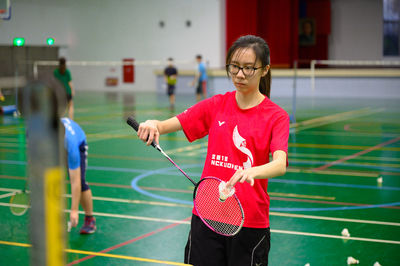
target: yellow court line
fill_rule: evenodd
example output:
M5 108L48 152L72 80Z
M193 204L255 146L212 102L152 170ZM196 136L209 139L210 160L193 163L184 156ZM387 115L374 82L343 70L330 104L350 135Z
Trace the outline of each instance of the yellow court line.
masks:
M311 148L330 149L339 149L358 150L363 150L373 147L371 146L364 146L346 145L342 145L322 144L316 144L296 143L289 143L289 147L296 147ZM392 147L381 147L376 149L377 150L390 151L400 151L400 148Z
M306 153L295 153L289 152L289 158L295 157L295 158L299 157L300 158L304 157L305 158L316 158L320 159L322 158L335 159L339 159L343 157L342 155L325 154L321 153L322 154ZM400 158L388 157L383 157L365 156L364 156L357 157L357 160L368 161L389 161L400 162Z
M100 256L105 257L122 259L129 260L138 261L155 263L165 265L191 265L189 264L175 262L152 259L145 258L135 257L123 255L119 255L106 253L96 252L84 251L80 250L66 249L65 251L69 253L82 254L87 255Z
M288 167L286 171L288 172L297 173L315 174L326 175L331 175L350 176L365 177L369 177L376 178L380 176L379 173L375 172L363 172L345 171L329 170L317 171L313 170L303 169Z
M13 246L26 247L31 247L31 244L21 243L14 242L4 241L0 240L0 244L5 245Z
M371 112L371 110L368 106L367 108L364 108L356 110L344 112L339 113L325 116L315 118L299 122L291 124L290 127L290 128L294 128L302 126L306 126L319 123L322 122L330 121L340 117L351 116L353 115Z
M299 198L317 199L333 200L337 199L334 197L319 196L315 195L305 195L289 193L281 193L273 192L269 192L267 193L271 196L280 196L284 197Z
M122 259L138 261L155 263L165 265L177 265L182 266L191 265L189 264L182 263L176 262L166 261L153 259L143 258L130 256L113 254L97 252L85 251L82 250L68 249L63 250L68 253L87 255L97 256ZM5 241L1 241L0 239L0 244L5 245L14 246L25 247L29 247L33 246L30 244L13 242Z
M368 115L375 113L384 111L384 109L382 108L374 110L372 110L369 108L365 108L363 109L346 112L325 116L303 121L298 123L292 124L291 123L290 128L295 128L295 131L298 132L302 130L313 128L321 126L346 120Z
M346 166L346 165L357 164L361 166L369 166L384 167L388 167L399 168L400 166L400 164L392 163L394 164L386 163L381 163L363 162L358 162L354 161L350 162L348 161L346 162L342 162L339 164ZM309 163L316 162L320 162L320 160L316 161L312 159L289 159L290 162L311 162ZM324 163L329 163L332 161L324 161ZM356 158L355 160L357 160Z

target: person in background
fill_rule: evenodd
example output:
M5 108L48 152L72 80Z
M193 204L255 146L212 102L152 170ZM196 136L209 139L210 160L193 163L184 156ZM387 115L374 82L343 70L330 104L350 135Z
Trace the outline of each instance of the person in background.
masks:
M170 108L172 110L174 110L175 104L175 91L177 80L178 71L177 70L173 63L173 59L172 58L168 58L168 64L164 71L164 78L167 85L167 94L169 98Z
M72 83L72 79L70 71L67 69L66 64L66 59L63 57L59 59L59 66L54 71L54 76L61 82L65 89L67 97L67 106L68 116L70 119L74 119L74 107L73 98L75 94L75 92Z
M206 66L204 62L202 60L202 54L201 56L200 54L196 56L196 60L198 64L198 68L195 74L195 78L192 83L192 86L195 86L197 83L196 92L196 102L198 102L203 99L207 98L207 78L208 80Z
M270 198L267 192L269 178L284 175L286 171L289 133L289 116L286 111L270 100L270 51L268 45L262 38L248 34L236 40L227 52L226 63L226 70L234 85L236 90L208 98L194 105L176 116L166 120L148 120L139 124L138 137L148 145L154 141L158 144L160 135L182 130L190 142L208 136L208 147L201 178L212 176L220 178L228 188L235 186L236 194L242 204L245 218L243 227L236 236L230 237L219 235L208 228L199 218L195 209L192 210L191 227L185 250L185 263L200 266L211 266L228 265L232 266L253 265L268 265L268 256L270 248L270 225L269 216ZM224 163L214 163L219 160Z
M79 224L79 205L80 203L85 213L84 225L80 229L80 234L93 234L96 230L96 221L93 215L93 208L92 193L85 179L87 163L87 153L88 147L85 134L81 127L74 121L68 118L62 118L61 121L65 129L64 146L67 152L68 162L68 170L71 187L72 200L71 198L70 226L75 227Z

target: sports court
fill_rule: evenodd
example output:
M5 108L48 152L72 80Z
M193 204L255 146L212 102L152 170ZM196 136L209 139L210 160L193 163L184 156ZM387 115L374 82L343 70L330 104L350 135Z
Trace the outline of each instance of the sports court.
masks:
M374 102L343 100L340 105L321 100L314 108L298 108L297 123L291 125L289 157L290 166L285 176L270 180L272 244L270 259L271 265L321 265L320 261L329 261L329 265L345 265L348 255L360 260L361 265L372 265L376 260L382 265L396 265L399 260L399 201L399 159L400 109L395 101ZM171 115L167 105L154 108L158 98L151 94L134 94L136 105L129 111L123 106L123 93L91 95L83 92L77 98L76 119L86 131L90 148L87 175L87 179L93 191L95 212L99 229L94 235L82 236L77 233L77 229L68 234L67 249L67 262L82 265L182 265L183 251L189 228L191 209L192 186L173 165L152 148L144 146L124 120L124 111L134 113L138 122L154 116L163 120ZM14 216L8 207L10 194L25 187L26 171L24 125L21 119L3 117L1 128L1 232L2 264L27 264L29 260L28 215ZM194 180L200 177L206 146L205 140L189 144L182 133L161 136L160 145ZM341 232L346 227L350 233L350 238L342 237ZM188 105L180 104L176 111L183 111ZM193 97L178 101L189 104ZM383 183L376 182L379 177L383 178ZM160 196L170 200L160 200ZM131 188L134 181L136 189Z
M67 66L71 71L76 92L74 99L74 119L84 130L89 148L86 179L92 191L97 230L94 234L81 235L79 231L84 215L81 205L79 225L68 232L67 227L71 204L71 188L66 169L62 167L64 212L63 224L57 224L63 233L57 242L42 239L47 247L61 248L66 265L184 265L184 251L189 231L193 205L193 186L174 165L155 149L139 140L135 132L126 122L129 116L141 122L151 119L165 120L182 112L196 103L194 87L190 85L195 73L194 56L201 51L207 62L209 78L208 97L235 90L224 69L226 45L234 36L258 30L261 36L271 31L272 84L271 99L291 116L288 157L289 165L285 175L269 179L271 246L268 265L340 265L357 264L352 258L360 265L400 265L400 67L399 54L385 57L383 44L368 43L369 35L377 37L371 24L382 23L379 34L384 33L382 10L395 0L377 4L373 1L314 0L250 1L246 7L238 0L205 0L201 5L195 1L172 0L124 1L117 5L106 0L100 0L95 8L92 2L78 4L63 0L56 3L48 0L28 1L0 0L0 29L7 33L0 37L0 88L2 93L0 123L0 265L29 265L38 254L33 250L30 229L38 234L52 225L35 223L44 213L32 210L29 201L32 187L27 136L27 120L17 111L18 91L56 67L60 56L67 56ZM160 136L160 146L194 181L199 181L207 151L207 137L189 144L182 131ZM174 109L170 107L163 75L166 59L171 56L177 59L178 77ZM297 27L305 20L317 26L318 33L310 43L298 43L289 37L300 33ZM238 25L235 14L243 9L253 23ZM14 203L12 198L23 191L29 197L26 204ZM34 23L21 28L14 22L16 18ZM39 15L54 22L56 30L38 19ZM278 19L271 10L275 10L286 22L273 23ZM107 20L99 20L98 13L108 14ZM397 20L387 19L387 23L400 23L400 14ZM177 14L175 8L178 4L183 12ZM35 160L48 160L45 154ZM35 163L34 168L43 168L40 163ZM43 38L48 40L46 45L40 44ZM46 188L48 193L60 190ZM46 261L58 261L53 256ZM368 26L368 32L360 24ZM278 40L286 40L283 46Z

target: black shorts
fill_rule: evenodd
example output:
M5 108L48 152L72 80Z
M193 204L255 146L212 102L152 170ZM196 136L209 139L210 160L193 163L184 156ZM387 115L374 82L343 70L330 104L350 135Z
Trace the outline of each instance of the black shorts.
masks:
M81 179L81 191L83 192L87 190L89 190L89 186L85 179L87 163L87 154L88 147L86 143L84 142L79 146L80 154L80 161Z
M268 265L268 255L270 248L270 228L242 228L238 234L232 237L228 237L220 235L210 230L201 220L198 216L192 215L191 229L185 249L185 258L183 262L197 266L217 266L224 265L229 266L258 265L263 266Z
M73 98L71 94L67 94L67 102L68 104L72 101L72 97Z
M172 85L168 84L167 87L167 95L169 96L174 95L175 87L175 85Z

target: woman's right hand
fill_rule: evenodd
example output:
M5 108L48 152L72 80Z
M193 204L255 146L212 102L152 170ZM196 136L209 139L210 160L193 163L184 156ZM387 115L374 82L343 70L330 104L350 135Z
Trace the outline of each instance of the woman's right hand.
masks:
M147 120L146 122L140 123L138 131L138 136L142 141L146 143L147 147L149 145L154 141L158 146L159 142L159 138L160 134L157 125L159 121L157 120Z

